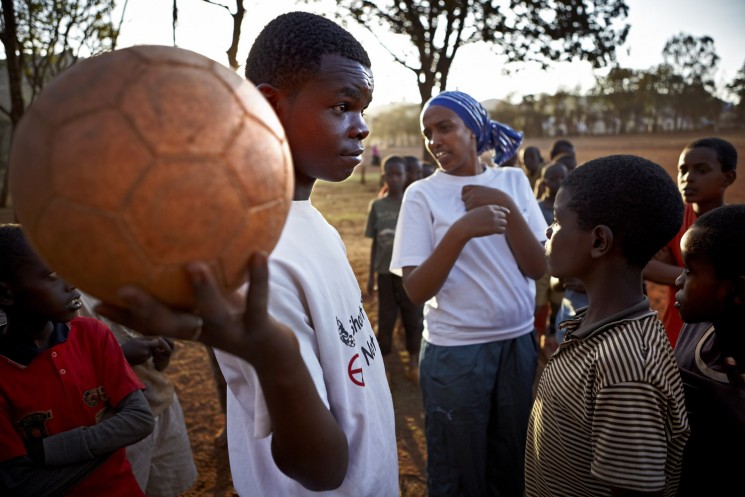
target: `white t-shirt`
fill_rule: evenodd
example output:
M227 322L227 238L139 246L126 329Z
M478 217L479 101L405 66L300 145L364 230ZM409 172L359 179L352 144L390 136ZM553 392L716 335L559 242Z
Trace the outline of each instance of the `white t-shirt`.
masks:
M349 444L349 463L347 475L341 487L333 492L324 492L323 496L374 497L399 496L397 451L392 400L378 344L363 307L359 285L348 261L344 245L337 232L308 201L294 201L281 237L269 260L270 281L269 308L272 315L296 333L303 358L321 397L345 433ZM276 466L271 454L271 421L254 369L246 362L230 354L216 350L216 355L228 385L227 417L230 464L235 489L242 496L318 496L283 474Z
M498 234L472 239L466 244L441 289L425 305L425 326L423 337L430 343L443 346L467 345L514 338L532 331L534 319L535 283L521 272L504 235ZM415 182L405 192L396 230L390 271L400 273L403 267L418 266L430 256L452 224L467 212L460 194L464 185L480 185L498 189L511 196L539 242L545 241L547 225L524 172L518 168L487 168L480 175L466 177L450 175L440 170L426 179Z

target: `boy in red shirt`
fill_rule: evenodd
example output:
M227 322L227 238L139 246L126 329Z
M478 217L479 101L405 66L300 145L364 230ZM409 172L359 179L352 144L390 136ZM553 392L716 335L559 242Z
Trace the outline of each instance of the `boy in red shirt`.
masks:
M147 436L153 430L154 420L142 391L144 387L127 363L120 347L110 330L99 320L75 316L81 305L79 292L47 267L29 246L19 225L0 225L0 307L6 315L7 323L0 338L0 448L0 495L144 496L125 457L125 447Z
M685 202L685 207L683 223L677 235L647 265L643 274L645 279L655 283L667 286L666 307L661 318L671 344L675 347L683 322L674 306L676 293L675 280L681 274L684 266L680 246L682 236L699 216L723 205L725 191L736 179L737 152L732 144L720 138L711 137L696 140L685 147L679 157L677 183Z

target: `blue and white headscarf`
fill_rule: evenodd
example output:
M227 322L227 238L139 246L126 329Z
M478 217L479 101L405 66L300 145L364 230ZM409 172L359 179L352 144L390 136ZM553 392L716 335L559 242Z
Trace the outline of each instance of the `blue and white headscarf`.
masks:
M422 112L431 106L436 105L445 107L455 112L464 122L467 127L475 134L477 141L477 153L480 154L491 149L495 150L494 162L498 165L515 155L523 140L523 133L514 130L509 126L490 119L486 110L481 104L468 94L458 91L445 91L430 99L425 105Z

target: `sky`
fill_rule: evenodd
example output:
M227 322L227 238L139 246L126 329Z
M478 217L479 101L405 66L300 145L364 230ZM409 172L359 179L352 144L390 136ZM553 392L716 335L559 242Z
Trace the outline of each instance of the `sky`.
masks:
M742 27L745 16L745 0L626 0L629 10L627 21L631 27L625 44L617 50L617 59L621 66L636 69L648 69L662 62L662 51L666 42L676 34L683 33L699 36L708 35L714 39L715 49L720 58L719 69L715 78L720 89L733 80L737 71L745 65L745 31ZM481 101L495 98L517 100L523 95L543 93L553 94L560 89L585 93L594 85L595 75L604 75L608 69L594 73L588 62L560 63L547 70L529 66L509 76L503 74L504 62L484 44L461 47L451 68L447 90L463 90ZM232 20L227 10L200 0L179 0L179 18L176 34L176 45L202 54L227 65L226 51L230 44ZM393 103L419 103L419 96L414 73L396 62L371 33L352 22L347 27L364 45L371 57L375 82L373 107ZM173 34L171 28L172 0L128 0L119 40L119 48L140 44L173 45ZM265 25L280 13L296 10L303 10L321 13L323 9L335 5L335 1L325 0L315 5L292 0L245 0L246 16L244 20L238 58L244 62L254 39ZM234 0L212 0L226 4L234 9ZM398 51L402 45L390 47Z

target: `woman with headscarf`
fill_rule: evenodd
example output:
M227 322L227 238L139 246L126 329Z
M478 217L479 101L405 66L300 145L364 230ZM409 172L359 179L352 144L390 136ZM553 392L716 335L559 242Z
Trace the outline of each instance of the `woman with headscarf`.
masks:
M425 324L420 359L420 384L424 402L429 496L523 496L524 479L524 447L538 357L533 324L535 282L547 269L542 244L547 226L525 174L518 168L489 168L480 161L481 154L492 149L496 165L515 154L522 141L522 134L499 122L491 120L482 105L466 93L448 90L427 101L421 115L421 126L427 148L440 166L433 175L413 184L406 190L396 231L391 269L402 273L405 288L412 301L425 304Z

